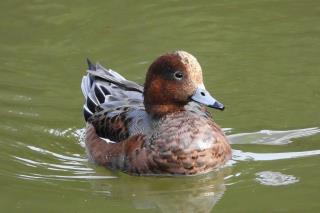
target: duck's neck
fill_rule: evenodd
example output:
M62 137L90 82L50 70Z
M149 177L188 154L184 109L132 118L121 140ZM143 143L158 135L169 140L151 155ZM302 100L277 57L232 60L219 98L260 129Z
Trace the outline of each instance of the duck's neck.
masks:
M184 105L170 104L164 104L158 105L160 104L154 105L146 104L145 102L145 108L148 114L155 117L162 117L169 114L178 112L185 111Z

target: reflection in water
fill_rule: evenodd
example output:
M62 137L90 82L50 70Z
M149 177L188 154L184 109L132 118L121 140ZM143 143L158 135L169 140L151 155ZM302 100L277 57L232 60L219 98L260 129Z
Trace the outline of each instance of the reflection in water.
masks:
M160 177L156 178L152 177L131 177L123 174L118 180L110 184L110 182L92 181L92 185L95 192L109 196L110 196L114 199L121 198L130 201L136 209L156 209L162 212L210 212L213 207L222 196L225 190L224 179L225 176L230 173L230 168L225 168L207 175L195 177L181 177L177 178L167 177Z
M239 150L233 150L233 160L225 167L205 175L190 177L180 177L176 178L168 177L141 177L131 176L121 173L117 173L103 169L103 172L99 172L99 167L89 163L86 157L78 154L72 154L67 151L52 151L42 148L29 145L19 144L20 148L24 148L26 152L30 152L29 157L12 155L13 159L21 165L29 169L21 170L16 176L23 179L41 181L75 181L80 180L88 182L95 193L113 199L127 200L137 209L148 209L159 210L162 212L210 212L214 206L223 195L226 189L226 185L233 184L228 180L237 178L241 173L232 174L233 167L242 161L265 161L296 158L316 155L320 155L320 150L315 150L296 152L268 153L260 153L246 152ZM303 129L283 131L275 131L267 130L251 133L231 134L231 129L225 129L230 134L229 137L231 144L258 144L279 145L288 144L295 138L310 136L320 132L320 128ZM278 172L264 171L256 173L256 181L262 184L275 186L291 184L298 182L297 178L291 175L282 174ZM56 137L69 138L76 138L81 146L84 146L84 129L69 128L65 130L50 129L44 131ZM77 188L77 190L85 190Z

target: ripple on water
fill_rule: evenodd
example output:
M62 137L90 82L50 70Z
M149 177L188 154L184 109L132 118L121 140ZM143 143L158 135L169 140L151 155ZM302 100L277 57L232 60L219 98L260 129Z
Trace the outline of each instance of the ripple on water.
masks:
M105 179L116 178L115 176L104 173L102 174L98 174L94 167L92 167L85 155L84 150L82 154L72 153L68 150L56 148L55 151L51 150L46 147L42 147L34 145L30 145L16 142L20 145L16 147L24 151L11 155L15 162L25 167L25 169L20 169L16 171L15 176L22 179L35 180L101 180ZM84 147L84 129L68 128L63 130L55 129L45 129L44 132L58 137L69 138L76 143L76 146L80 145ZM22 155L18 154L20 153L25 153Z
M16 161L26 166L36 168L43 172L22 172L18 174L18 177L25 179L54 179L59 180L82 179L103 179L116 178L113 176L98 175L94 168L90 168L87 158L82 156L83 155L66 153L62 150L61 152L54 152L50 150L36 146L28 145L24 145L28 150L36 154L31 156L41 155L44 156L36 159L20 156L12 156ZM319 133L320 129L316 127L312 128L302 129L282 131L263 130L252 133L245 133L230 135L228 136L232 144L261 144L278 145L290 143L293 138L305 137ZM277 160L320 155L320 150L314 150L298 152L268 153L260 153L246 152L239 150L233 150L233 159L225 167L234 166L241 161L264 161ZM85 128L80 128L71 127L66 129L46 129L43 131L57 137L70 138L76 141L80 145L84 147ZM282 175L281 173L267 172L256 173L258 183L269 185L279 185L297 181L294 177ZM231 128L225 128L224 131L231 134ZM46 160L42 161L39 159L48 159L46 158L52 159L49 161Z
M278 172L267 171L263 171L263 172L256 173L256 181L261 184L263 185L274 186L280 186L292 184L299 182L299 179L296 177L292 175L289 175Z
M52 135L60 137L68 137L68 138L72 137L76 138L82 147L85 147L85 128L79 128L81 129L73 128L69 128L64 130L58 129L46 129L45 131Z
M299 129L282 131L266 130L262 130L257 132L247 133L242 133L230 135L229 134L228 138L231 144L250 144L273 145L283 145L291 143L293 139L315 135L320 133L320 128L316 127L311 128ZM320 150L313 150L292 152L270 153L263 153L245 152L241 150L237 150L233 149L233 155L232 159L235 161L269 161L286 159L290 159L304 157L309 157L313 156L320 155Z
M275 145L283 145L288 144L292 142L292 139L303 137L311 136L320 133L320 128L316 127L311 128L300 129L290 130L281 131L267 130L261 130L257 132L247 133L242 133L230 135L229 134L228 139L229 139L231 144L254 144Z

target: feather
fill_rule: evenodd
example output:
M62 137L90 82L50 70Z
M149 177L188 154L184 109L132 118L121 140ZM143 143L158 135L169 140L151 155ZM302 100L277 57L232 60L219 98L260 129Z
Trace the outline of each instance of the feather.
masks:
M87 58L88 69L91 70L96 70L96 66Z

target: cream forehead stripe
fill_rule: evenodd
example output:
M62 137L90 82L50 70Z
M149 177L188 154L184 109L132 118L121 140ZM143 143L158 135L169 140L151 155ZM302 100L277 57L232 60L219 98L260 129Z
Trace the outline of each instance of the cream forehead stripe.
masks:
M172 54L179 56L180 57L182 62L188 67L191 69L189 71L191 75L193 75L193 79L196 84L202 83L202 69L198 61L194 56L189 53L185 51L179 50L180 51L176 51Z

